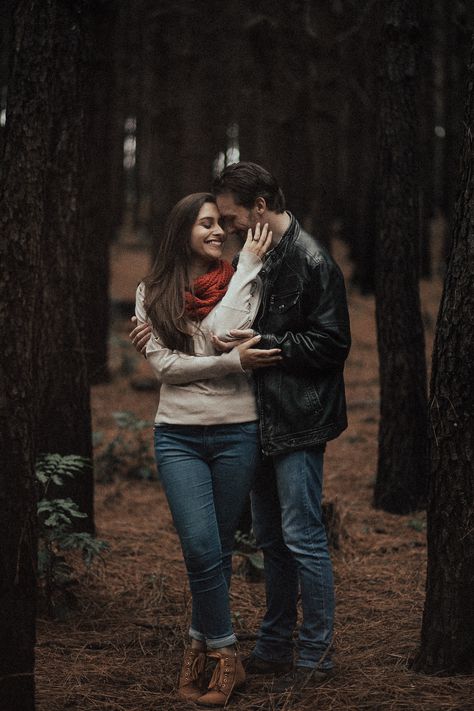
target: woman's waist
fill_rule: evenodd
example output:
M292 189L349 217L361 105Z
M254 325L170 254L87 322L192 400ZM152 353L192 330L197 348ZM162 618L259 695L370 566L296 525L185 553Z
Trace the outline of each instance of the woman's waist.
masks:
M256 402L253 381L248 379L244 374L206 381L198 381L185 385L179 385L162 384L160 394L160 400L155 422L198 423L202 420L202 424L237 423L256 420L257 416Z

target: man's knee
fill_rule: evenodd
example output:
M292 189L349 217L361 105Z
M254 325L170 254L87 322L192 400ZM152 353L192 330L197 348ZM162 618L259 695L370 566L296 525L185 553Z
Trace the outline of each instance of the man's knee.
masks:
M283 525L282 536L284 543L293 555L306 554L313 550L324 550L327 546L327 540L325 528L320 518L315 516L311 520L306 522L306 525L302 525L300 520L297 525L293 524Z

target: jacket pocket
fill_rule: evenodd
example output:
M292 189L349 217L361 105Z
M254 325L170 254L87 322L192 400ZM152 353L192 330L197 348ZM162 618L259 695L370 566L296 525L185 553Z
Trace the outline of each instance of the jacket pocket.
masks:
M269 304L269 312L276 314L283 314L294 308L299 307L300 291L294 291L290 293L280 294L273 294L270 299Z
M312 414L318 415L322 413L323 409L316 387L313 382L309 382L304 388L304 399L308 412Z

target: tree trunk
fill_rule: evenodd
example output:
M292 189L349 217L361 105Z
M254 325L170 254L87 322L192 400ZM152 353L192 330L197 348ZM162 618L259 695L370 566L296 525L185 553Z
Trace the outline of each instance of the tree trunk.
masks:
M89 78L85 73L84 23L88 20L89 0L77 0L72 4L56 0L42 1L42 11L38 10L44 30L37 35L45 54L42 64L48 86L48 104L45 117L48 144L41 156L44 180L43 189L44 210L41 233L40 291L34 330L39 386L39 413L36 444L38 452L81 455L91 459L92 447L89 386L85 350L86 307L88 301L86 271L84 230L82 208L85 137L84 130L84 80ZM93 478L91 466L81 477L54 493L72 497L88 518L78 520L78 528L93 531Z
M39 283L40 246L44 216L44 162L49 146L47 119L50 106L48 79L44 71L47 49L44 38L48 31L41 1L24 0L16 8L14 27L15 48L9 80L8 110L0 203L2 234L0 245L2 276L0 280L0 327L3 334L9 334L0 351L0 458L0 506L2 513L0 557L0 708L4 711L34 711L34 655L35 635L37 534L34 466L35 458L35 423L37 416L37 389L34 381L38 374L33 327Z
M421 82L419 113L420 118L418 131L420 151L421 179L420 184L420 217L421 233L420 256L420 273L423 278L430 278L432 274L431 253L431 225L435 212L435 135L434 131L435 127L434 64L433 56L434 50L434 25L432 4L431 0L423 0L422 5L423 30L421 52L421 64L420 68Z
M4 0L0 5L0 155L3 155L3 149L5 129L7 90L8 80L10 68L10 60L12 49L13 22L14 0Z
M375 142L376 125L375 68L375 50L373 38L380 26L380 12L377 7L368 7L366 2L364 7L352 12L351 22L346 22L349 26L341 45L341 68L344 97L339 118L339 157L340 193L343 197L340 208L340 214L343 220L343 235L350 247L354 268L351 280L364 295L374 293L376 227L375 220L375 204L377 157Z
M339 122L341 103L341 46L337 39L338 35L344 28L347 18L343 13L341 4L325 1L308 5L305 30L311 49L308 71L308 93L309 103L307 139L311 163L311 173L310 228L314 235L326 246L330 246L334 221L340 214L340 200L339 190L340 184L338 154L340 133Z
M458 159L462 143L464 130L463 121L463 107L462 98L467 76L467 69L470 47L470 37L474 13L471 2L462 2L453 3L448 0L444 0L444 28L447 38L447 45L445 57L446 63L446 127L445 150L444 212L446 217L447 225L444 253L446 263L450 252L450 243L453 225L457 183L459 166Z
M151 183L151 204L152 234L156 245L161 237L166 218L173 205L188 193L210 190L212 182L216 141L214 128L216 108L211 70L216 63L215 48L215 26L209 23L208 8L203 15L202 8L191 4L181 13L174 6L154 13L153 44L155 49L151 131L151 164L153 172ZM180 42L174 39L179 36Z
M114 233L116 217L113 191L114 141L119 139L115 130L114 51L113 35L115 27L116 8L114 2L109 1L94 4L91 10L87 30L88 41L85 50L85 109L83 114L85 122L84 142L84 239L82 245L85 260L83 289L87 304L85 311L87 364L91 384L109 380L108 363L109 310L109 246Z
M416 5L409 0L390 0L386 5L382 36L382 53L380 67L380 122L378 134L379 175L378 218L378 238L376 254L376 315L380 369L381 403L377 476L374 495L374 506L393 513L406 513L421 507L425 503L427 482L426 375L423 326L421 318L418 285L419 263L419 221L416 140L416 71L419 37L419 27Z
M429 417L431 486L428 513L428 555L427 588L421 635L421 647L414 664L417 670L435 674L474 673L474 608L473 601L474 579L474 480L473 473L474 451L474 352L474 242L473 225L474 203L474 177L472 171L474 156L472 137L474 130L474 36L469 75L468 96L464 123L465 129L462 159L461 188L457 202L451 252L437 326L433 358Z

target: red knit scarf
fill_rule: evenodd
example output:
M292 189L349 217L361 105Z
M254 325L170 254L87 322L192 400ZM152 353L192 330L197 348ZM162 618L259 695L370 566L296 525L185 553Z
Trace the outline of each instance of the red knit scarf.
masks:
M200 321L204 319L214 307L223 297L227 291L228 285L235 271L229 262L219 260L216 265L210 271L194 280L193 285L193 293L187 289L185 293L186 309L186 314L191 320Z

